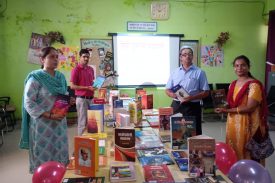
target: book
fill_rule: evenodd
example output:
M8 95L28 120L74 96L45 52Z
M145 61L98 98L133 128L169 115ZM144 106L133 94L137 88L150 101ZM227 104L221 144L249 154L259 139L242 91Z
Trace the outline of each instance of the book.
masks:
M170 171L167 166L168 165L158 165L156 166L146 165L144 166L143 167L144 174L145 180L146 182L150 182L165 183L173 183L175 182L173 177Z
M159 116L155 115L149 116L150 115L146 116L145 117L147 121L150 125L152 127L159 127Z
M217 90L213 90L211 91L211 95L214 107L215 108L224 108L229 104L227 103L225 89L219 89Z
M161 164L170 165L175 163L173 161L168 154L164 154L164 155L147 156L145 156L138 158L142 166L149 165L163 165Z
M216 170L215 163L215 139L207 136L205 135L197 135L199 136L190 137L188 138L189 156L189 163L188 168L189 176L192 177L199 177L210 176L215 175L215 168Z
M201 178L195 177L197 178L191 177L193 178L185 178L185 181L182 183L225 183L229 182L225 180L221 175L216 175L218 176L210 176Z
M135 181L136 179L135 167L133 162L112 162L110 165L110 182L118 182L131 181Z
M166 149L162 147L156 147L158 148L153 148L141 150L137 150L136 153L136 154L138 158L143 157L155 156L160 155L168 155L168 153Z
M76 174L80 174L81 175L94 177L95 175L95 173L98 169L98 143L97 139L81 136L76 136L74 139L75 164L75 166Z
M128 127L132 126L130 124L130 118L129 114L121 113L120 113L121 111L117 113L116 112L116 110L114 110L116 114L116 122L115 123L116 127ZM119 109L121 108L117 108L115 109ZM125 110L124 107L123 109Z
M70 106L70 96L66 95L59 94L56 98L56 99L52 108L51 111L52 114L57 114L64 115L64 117L67 113Z
M142 120L142 112L141 105L140 101L134 101L136 102L131 102L129 103L129 107L130 123L132 123L137 124L141 122Z
M159 115L159 110L157 109L142 109L142 115L144 116L148 116Z
M105 88L99 88L98 91L98 98L100 99L104 99L106 102L107 94L107 89Z
M162 107L160 108L159 109L159 130L162 131L170 130L170 117L173 113L173 108L171 107Z
M153 109L153 94L144 94L146 95L142 95L141 99L142 109Z
M181 116L183 115L179 113L174 115L173 114L170 118L171 134L171 149L176 149L174 150L183 149L188 149L187 142L188 137L191 137L196 135L196 120L194 116Z
M135 161L135 129L131 128L115 128L115 160L118 161Z
M105 177L84 177L80 178L64 178L62 182L63 183L94 183L92 182L97 183L104 183L105 179Z
M171 152L171 153L180 170L183 171L188 171L188 150L174 150L172 151Z
M106 156L106 150L107 146L106 148L107 138L107 133L85 133L85 131L82 135L82 136L90 138L93 138L98 140L98 148L99 152L98 153L99 155L103 155Z
M181 102L185 99L184 98L189 96L188 92L181 86L179 84L174 86L171 88L171 91L176 94L178 100Z
M106 78L103 76L97 76L97 77L94 81L92 86L95 88L101 88Z
M102 104L91 104L87 113L87 127L88 133L95 133L104 132L104 105Z

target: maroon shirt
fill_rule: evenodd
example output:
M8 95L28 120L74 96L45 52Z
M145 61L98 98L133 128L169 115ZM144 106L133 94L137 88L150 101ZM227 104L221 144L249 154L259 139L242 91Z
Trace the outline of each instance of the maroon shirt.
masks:
M71 75L71 79L70 81L74 84L80 86L91 86L93 85L94 77L94 72L93 68L89 66L83 66L79 64L72 70ZM93 96L94 94L94 92L89 90L75 90L75 95L78 96Z

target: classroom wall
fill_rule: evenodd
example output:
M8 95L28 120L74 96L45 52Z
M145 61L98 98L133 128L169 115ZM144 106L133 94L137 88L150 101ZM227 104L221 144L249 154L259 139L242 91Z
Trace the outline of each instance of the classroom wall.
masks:
M19 1L15 0L9 0L5 12L0 13L0 65L1 69L0 76L1 87L0 92L0 96L7 95L12 96L12 101L17 107L17 116L20 116L21 101L24 79L29 72L41 66L27 63L27 54L30 37L32 32L44 34L43 33L51 31L60 31L64 35L67 45L74 46L80 46L79 38L111 38L106 35L110 32L127 32L127 21L133 21L158 22L158 34L184 34L186 40L199 40L201 45L211 45L216 39L221 32L229 31L231 39L224 45L224 66L219 68L207 67L202 66L202 69L206 71L209 83L215 83L230 82L236 78L232 66L232 62L235 57L241 54L245 54L251 59L252 63L251 71L254 76L262 81L264 80L265 52L267 31L266 16L261 16L265 13L263 10L263 5L260 1L218 2L195 1L191 3L178 0L169 1L170 5L170 19L163 21L150 20L150 7L151 1L147 0L49 0L23 0ZM164 94L163 88L147 89L154 94L155 107L165 106L169 105L171 100ZM135 90L122 90L133 96ZM273 0L268 0L269 6L274 7Z

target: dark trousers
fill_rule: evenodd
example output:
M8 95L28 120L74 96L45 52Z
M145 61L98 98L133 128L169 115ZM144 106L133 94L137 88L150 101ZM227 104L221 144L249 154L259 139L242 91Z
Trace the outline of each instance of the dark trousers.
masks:
M184 117L185 116L194 116L196 119L196 135L200 135L202 134L201 119L201 114L202 110L201 107L200 102L189 102L181 104L179 103L181 102L175 101L173 100L171 107L173 107L174 114L178 113L182 113Z

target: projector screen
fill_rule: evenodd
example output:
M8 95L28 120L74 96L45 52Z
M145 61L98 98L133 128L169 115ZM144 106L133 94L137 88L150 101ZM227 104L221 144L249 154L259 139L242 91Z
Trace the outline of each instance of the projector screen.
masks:
M178 67L179 63L179 52L180 36L184 35L152 35L122 34L113 35L113 37L114 68L117 72L119 76L116 83L118 87L155 86L164 86L168 80L170 74L174 69Z

